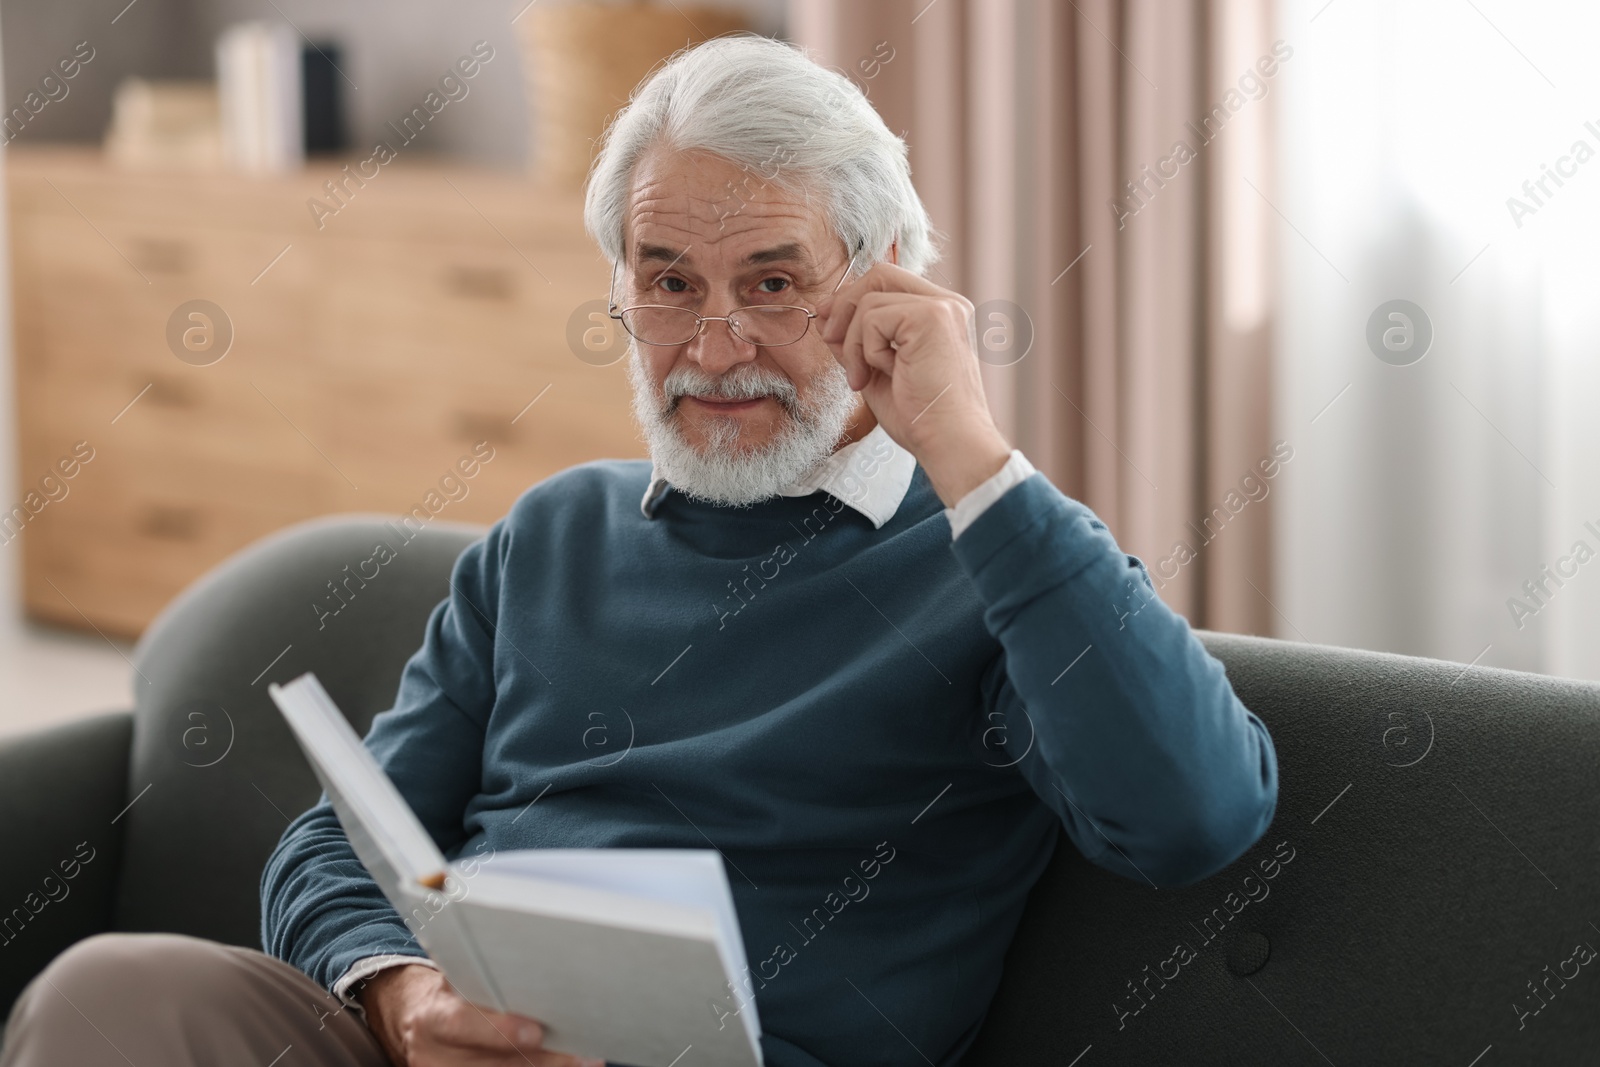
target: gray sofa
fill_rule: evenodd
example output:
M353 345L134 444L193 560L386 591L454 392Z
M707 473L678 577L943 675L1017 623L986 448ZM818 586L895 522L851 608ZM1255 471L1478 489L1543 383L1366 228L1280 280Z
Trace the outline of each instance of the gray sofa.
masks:
M1600 961L1585 962L1600 933L1600 685L1396 656L1201 632L1242 698L1271 728L1281 765L1280 803L1270 832L1231 868L1189 889L1158 891L1089 866L1069 844L1057 848L1009 950L1003 982L966 1066L1135 1064L1600 1064ZM0 1012L35 973L68 944L102 930L172 930L257 947L260 868L287 822L318 799L318 786L265 692L265 684L313 669L361 732L389 702L429 610L445 595L450 564L481 529L436 523L411 542L336 615L321 614L329 583L369 555L383 528L377 516L343 516L290 528L239 553L179 596L136 648L136 707L0 744L0 908ZM924 1062L886 1029L884 1047Z

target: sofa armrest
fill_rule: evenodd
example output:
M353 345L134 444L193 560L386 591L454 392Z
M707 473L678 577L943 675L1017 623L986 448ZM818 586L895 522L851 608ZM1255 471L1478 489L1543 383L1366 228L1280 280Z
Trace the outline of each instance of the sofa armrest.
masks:
M121 828L115 820L130 801L127 795L132 713L119 711L0 740L0 856L0 1018L4 1017L27 982L59 953L75 941L108 929L121 854Z

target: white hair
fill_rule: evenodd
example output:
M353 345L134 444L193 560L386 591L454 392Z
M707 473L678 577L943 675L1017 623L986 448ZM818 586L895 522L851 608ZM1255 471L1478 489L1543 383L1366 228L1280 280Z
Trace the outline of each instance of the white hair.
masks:
M896 241L898 265L920 276L938 258L929 217L911 181L906 142L889 130L863 93L846 76L821 66L795 45L750 33L716 38L677 52L640 85L606 130L588 179L584 212L585 226L611 264L621 260L632 173L641 154L658 143L677 151L701 150L734 162L749 174L752 189L764 182L821 196L828 222L849 253L858 255L857 270L884 259ZM738 207L737 197L730 195L729 213Z

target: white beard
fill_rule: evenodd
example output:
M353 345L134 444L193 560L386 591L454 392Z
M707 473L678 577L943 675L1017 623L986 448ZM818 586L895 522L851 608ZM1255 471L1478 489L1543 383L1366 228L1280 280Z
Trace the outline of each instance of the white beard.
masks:
M754 363L740 364L716 379L692 364L682 364L668 374L659 393L650 381L637 345L630 344L628 371L633 393L633 414L642 429L657 473L691 498L721 505L746 506L775 496L833 453L855 410L856 401L843 368L833 359L810 382L810 401L801 405L795 383ZM677 400L687 394L743 399L772 395L788 414L788 424L763 447L754 452L738 448L741 424L734 416L712 416L705 422L707 439L704 454L684 440Z

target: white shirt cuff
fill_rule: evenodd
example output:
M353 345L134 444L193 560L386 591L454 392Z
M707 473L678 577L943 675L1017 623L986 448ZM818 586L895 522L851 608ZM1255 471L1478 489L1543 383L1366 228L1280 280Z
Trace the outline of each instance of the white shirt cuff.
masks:
M989 507L1011 488L1020 483L1035 472L1035 468L1019 449L1013 449L1005 465L993 476L972 490L958 501L953 508L945 508L945 514L950 524L953 540L958 537Z
M365 957L356 961L334 984L331 991L342 1003L354 1009L364 1018L364 1010L361 1004L351 993L351 988L358 982L390 967L406 964L421 964L437 969L437 965L428 957L393 953Z

